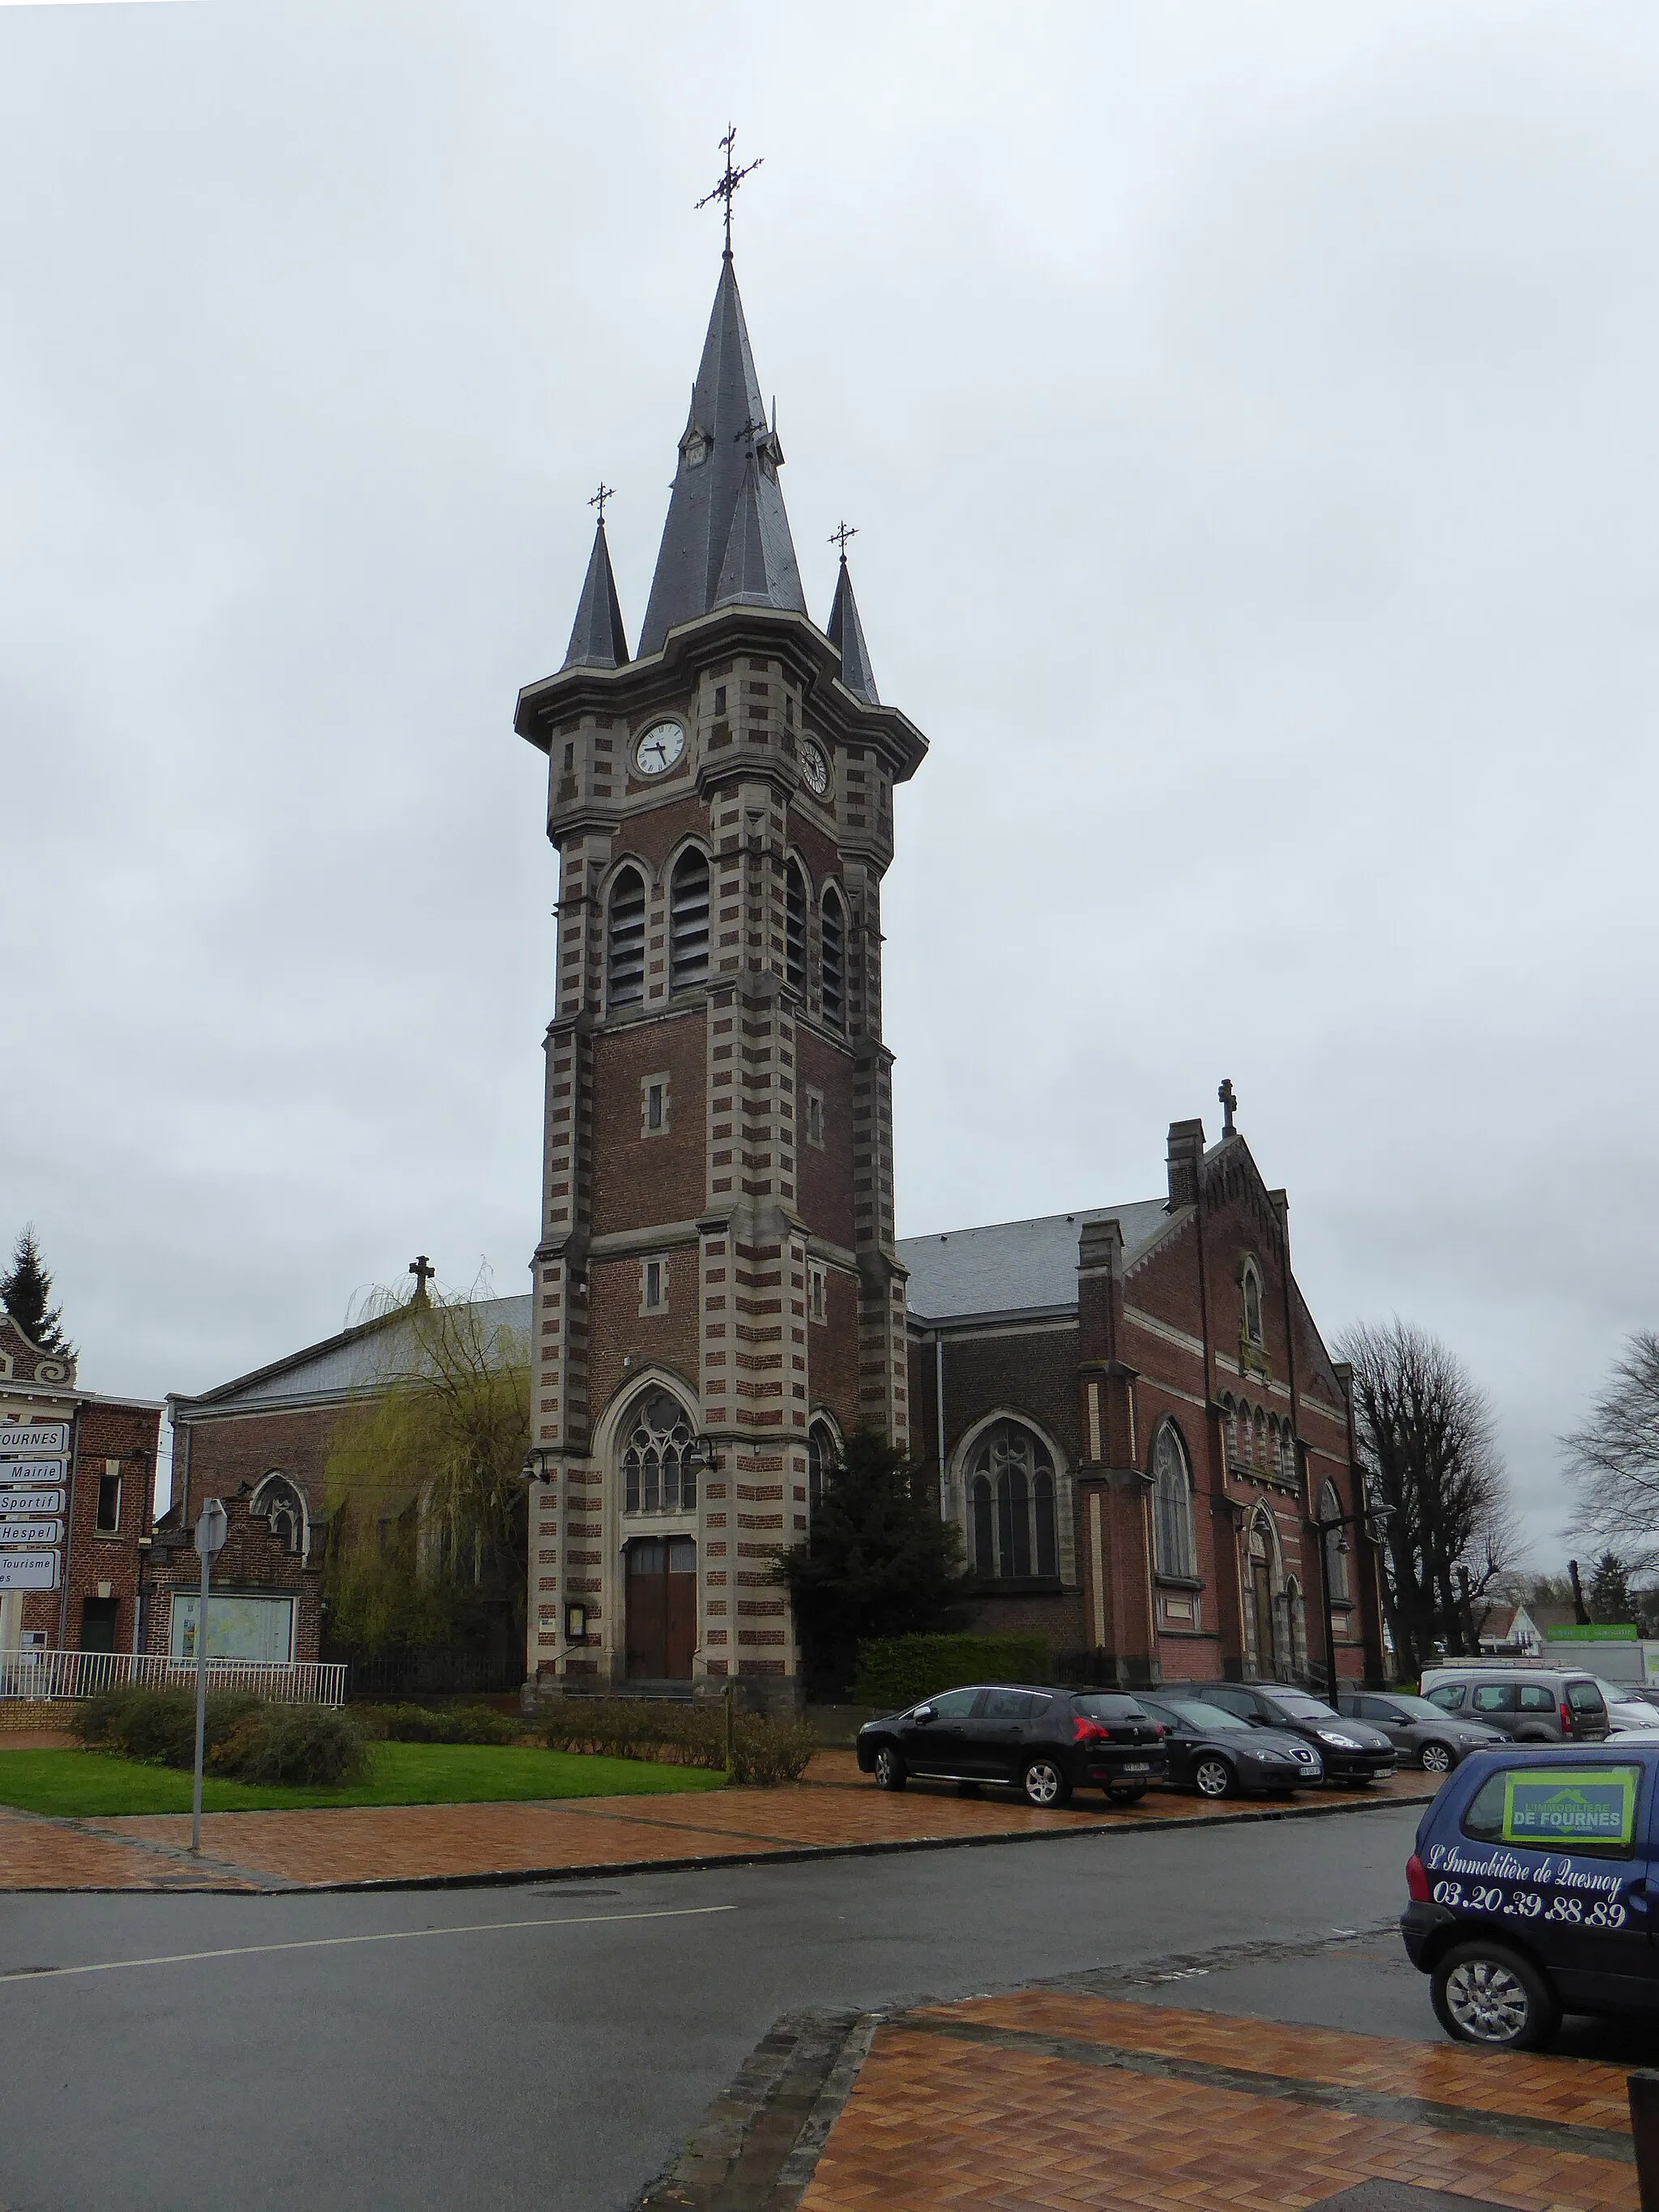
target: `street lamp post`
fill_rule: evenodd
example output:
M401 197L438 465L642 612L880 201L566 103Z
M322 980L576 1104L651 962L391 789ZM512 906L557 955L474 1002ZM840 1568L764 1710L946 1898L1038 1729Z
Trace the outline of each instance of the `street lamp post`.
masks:
M1360 1512L1310 1520L1322 1540L1321 1571L1328 1695L1334 1700L1337 1686L1337 1663L1334 1635L1328 1538L1336 1534L1339 1550L1346 1553L1349 1548L1340 1532L1351 1526L1361 1527L1368 1540L1380 1549L1384 1540L1384 1530L1394 1509L1381 1502L1366 1505Z
M201 1583L196 1644L197 1674L195 1744L193 1777L191 1851L199 1854L204 1783L209 1598L211 1564L224 1545L228 1530L228 1517L222 1503L216 1498L206 1500L196 1527L196 1542L201 1563Z

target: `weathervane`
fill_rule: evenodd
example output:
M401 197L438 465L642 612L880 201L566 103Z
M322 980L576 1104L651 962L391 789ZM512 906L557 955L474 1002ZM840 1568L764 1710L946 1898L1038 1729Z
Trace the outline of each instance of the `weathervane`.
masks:
M761 157L740 168L733 168L732 156L735 138L735 125L732 125L720 143L726 157L723 174L710 192L696 204L699 210L718 198L724 204L725 253L729 259L732 253L732 223L733 196L740 183L763 163Z
M604 528L605 511L606 502L616 495L614 488L605 486L602 478L596 492L587 503L598 510L599 527Z
M838 546L842 562L846 561L846 545L852 537L858 534L857 529L847 524L844 520L839 523L836 532L831 533L827 542Z

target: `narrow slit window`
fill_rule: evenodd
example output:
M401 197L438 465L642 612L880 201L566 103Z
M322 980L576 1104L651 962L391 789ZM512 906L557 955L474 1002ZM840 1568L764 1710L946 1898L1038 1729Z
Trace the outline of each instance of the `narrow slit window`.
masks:
M825 894L821 917L821 999L823 1020L836 1030L845 1026L845 922L843 911L838 896L832 888Z
M653 1132L661 1130L665 1121L664 1100L664 1085L654 1083L648 1086L647 1119L647 1127Z
M685 851L675 866L671 884L670 912L670 981L672 993L692 988L706 980L709 968L710 883L708 858L696 848Z
M119 1530L122 1477L118 1474L102 1475L99 1480L95 1528L98 1533L115 1534Z
M610 898L607 938L607 1006L612 1011L641 1004L644 996L646 891L644 879L637 869L623 869L613 884Z

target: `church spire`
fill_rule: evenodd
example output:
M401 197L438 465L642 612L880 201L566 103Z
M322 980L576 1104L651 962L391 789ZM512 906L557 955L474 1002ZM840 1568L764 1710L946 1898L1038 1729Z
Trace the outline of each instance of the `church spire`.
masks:
M639 646L641 659L659 651L670 629L729 603L766 605L805 614L806 610L778 476L784 456L775 428L768 426L730 252L725 256L679 453L678 465ZM727 589L728 575L744 579L742 587Z
M840 565L837 583L825 634L842 655L841 681L855 696L871 706L880 704L851 581L846 551L847 540L857 532L843 522L829 542L840 545Z
M618 667L629 660L624 629L608 550L604 517L604 503L612 495L604 484L591 502L599 509L595 538L563 667Z

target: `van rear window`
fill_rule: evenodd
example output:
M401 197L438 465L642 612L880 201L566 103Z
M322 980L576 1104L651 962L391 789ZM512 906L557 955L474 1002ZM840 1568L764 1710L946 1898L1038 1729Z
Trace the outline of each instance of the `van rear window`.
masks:
M1073 1701L1073 1711L1079 1716L1106 1724L1118 1724L1146 1720L1149 1717L1140 1705L1132 1697L1103 1693L1091 1693L1075 1697Z
M1474 1840L1526 1845L1581 1856L1626 1858L1632 1856L1640 1767L1607 1765L1580 1767L1555 1765L1539 1769L1506 1768L1492 1774L1478 1791L1462 1819L1463 1833Z

